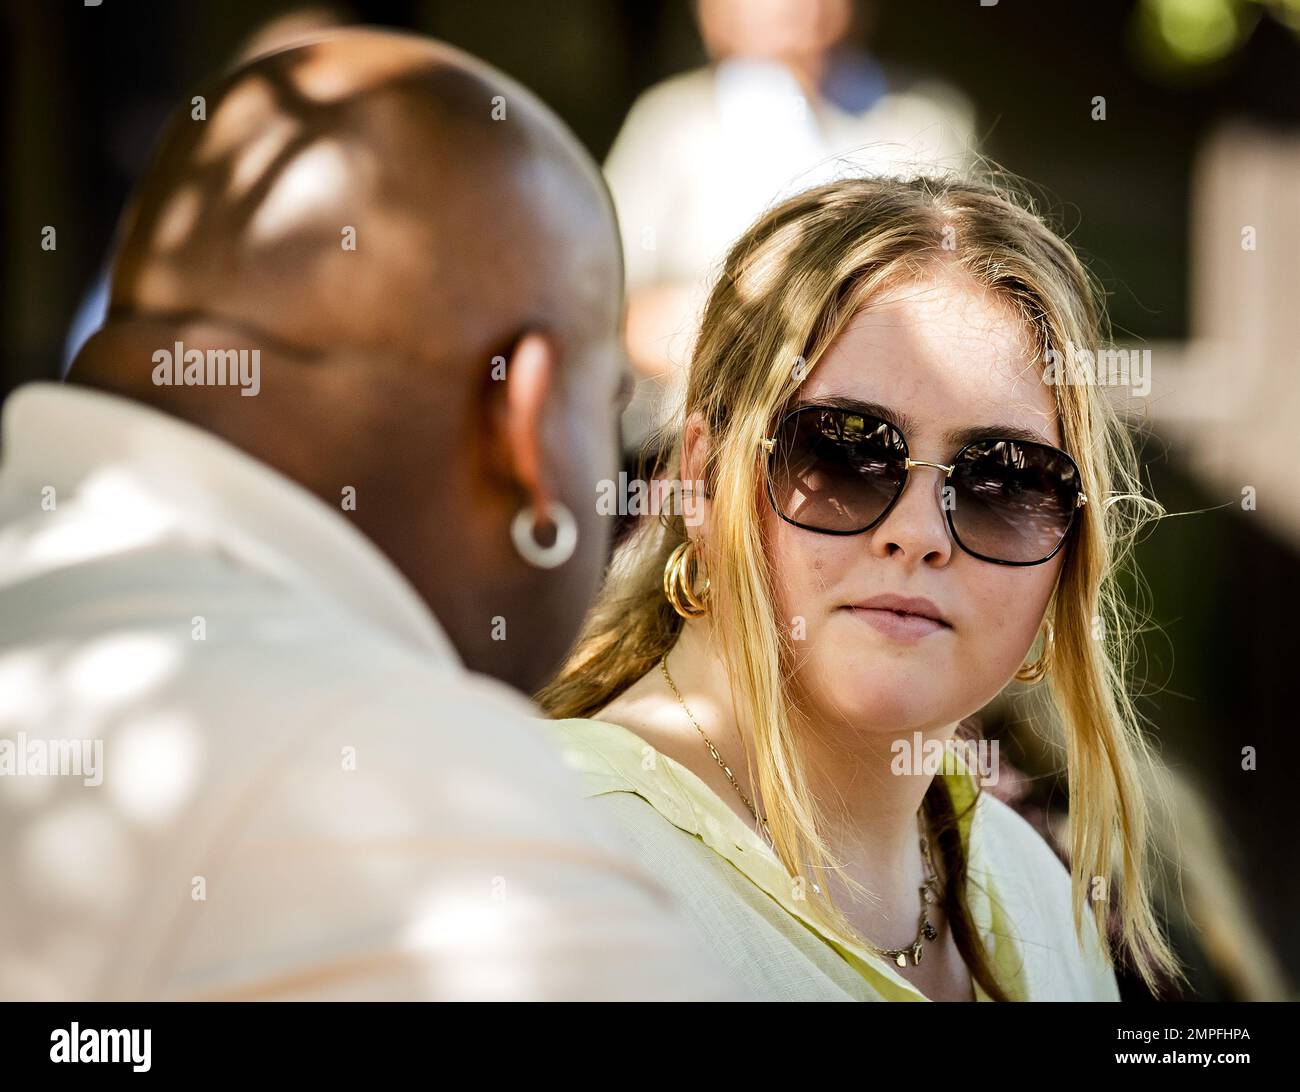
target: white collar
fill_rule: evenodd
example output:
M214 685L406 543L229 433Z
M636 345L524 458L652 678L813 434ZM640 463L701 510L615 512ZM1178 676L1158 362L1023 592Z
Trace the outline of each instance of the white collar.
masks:
M164 511L184 528L203 530L250 564L289 584L307 586L438 661L458 667L462 664L451 642L427 606L391 561L346 518L295 482L215 435L139 402L76 385L37 382L14 389L3 407L2 429L4 456L0 477L7 491L20 484L38 495L42 487L54 486L57 496L69 496L106 480L155 512Z

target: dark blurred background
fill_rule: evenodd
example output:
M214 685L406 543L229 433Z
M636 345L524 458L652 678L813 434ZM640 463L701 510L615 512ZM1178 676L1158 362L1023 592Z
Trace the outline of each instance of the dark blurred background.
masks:
M1143 439L1149 488L1176 515L1153 528L1137 552L1143 580L1130 586L1151 619L1140 664L1141 707L1162 755L1185 789L1170 825L1181 835L1188 912L1170 923L1193 977L1192 998L1292 997L1300 974L1300 860L1284 778L1300 578L1300 492L1290 481L1300 439L1300 135L1300 3L1205 0L1063 3L895 0L861 7L853 33L881 60L945 80L973 102L980 150L1029 183L1057 224L1090 263L1106 290L1117 341L1153 349L1154 392L1128 406ZM5 184L0 395L25 380L57 378L69 326L100 270L122 205L165 117L230 60L267 21L302 4L261 0L102 0L6 0L3 41ZM334 7L342 19L427 32L480 56L529 86L564 118L599 161L604 159L638 95L661 80L708 63L691 2L618 3L596 0L356 0ZM992 729L1006 734L1044 810L1061 794L1026 743L1017 744L1009 712L994 713ZM57 250L40 247L45 226L57 227ZM1106 120L1093 120L1093 96L1106 97ZM1258 232L1255 250L1239 242L1247 225ZM1257 752L1257 769L1242 769L1247 746Z

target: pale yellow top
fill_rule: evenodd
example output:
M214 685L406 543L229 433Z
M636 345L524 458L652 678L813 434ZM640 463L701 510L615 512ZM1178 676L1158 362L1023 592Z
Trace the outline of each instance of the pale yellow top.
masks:
M624 727L598 720L571 719L545 722L548 733L583 780L586 794L626 833L634 859L673 892L712 949L758 1000L928 1000L887 961L850 940L822 929L809 915L801 888L767 844L696 775ZM1085 943L1081 948L1074 934L1069 873L1035 830L1016 812L987 792L979 792L977 805L959 823L968 861L968 904L995 971L1009 996L1017 1000L1119 1000L1115 976L1102 954L1097 927L1085 916ZM970 773L946 774L959 816L978 790ZM977 983L976 1000L991 1000Z

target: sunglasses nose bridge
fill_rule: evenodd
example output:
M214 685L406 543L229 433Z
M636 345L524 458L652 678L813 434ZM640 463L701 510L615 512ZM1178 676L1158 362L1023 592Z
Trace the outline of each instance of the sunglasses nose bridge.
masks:
M956 466L921 460L916 460L909 457L904 460L905 469L910 470L914 467L927 466L943 471L945 476L950 476Z
M948 511L942 492L955 469L955 464L950 465L924 460L913 459L909 457L904 457L904 467L909 479L911 469L918 467L930 467L942 472L943 477L937 484L939 488L938 494L940 502L940 508Z
M937 487L936 494L939 498L941 510L945 507L940 491L946 484L955 468L955 464L950 465L924 460L914 459L904 456L903 463L906 476L900 485L896 499L901 498L910 480L910 472L916 467L930 467L942 472L942 477L936 483Z

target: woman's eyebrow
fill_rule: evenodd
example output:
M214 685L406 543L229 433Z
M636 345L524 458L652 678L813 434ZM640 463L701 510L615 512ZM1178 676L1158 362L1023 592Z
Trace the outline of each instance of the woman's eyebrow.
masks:
M1031 429L1021 426L1006 424L988 424L952 430L945 434L945 442L955 451L971 442L988 439L1010 439L1055 446L1051 439ZM906 414L879 403L841 396L829 396L798 402L793 408L808 405L825 405L887 420L898 428L906 435L914 435L919 429L915 419Z

